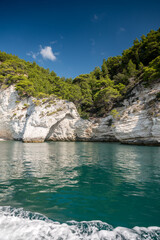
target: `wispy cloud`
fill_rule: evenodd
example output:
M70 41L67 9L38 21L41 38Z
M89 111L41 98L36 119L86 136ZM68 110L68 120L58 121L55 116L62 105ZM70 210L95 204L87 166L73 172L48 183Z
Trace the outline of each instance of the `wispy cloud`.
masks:
M93 16L94 20L98 20L99 18L97 14L93 14L95 15Z
M54 55L56 56L60 55L60 52L55 52Z
M93 22L97 22L99 20L99 16L96 14L94 14L91 18L92 23Z
M106 17L106 13L102 12L100 13L97 14L97 13L92 14L91 18L90 16L90 21L94 22L92 23L97 23L103 21Z
M63 40L64 38L64 36L60 34L60 39Z
M60 52L53 52L52 47L50 46L46 46L42 47L40 44L39 48L39 51L35 52L31 51L25 54L28 54L26 55L31 57L35 60L36 59L38 61L42 60L41 59L42 56L42 59L46 60L50 60L53 61L57 60L57 56L60 55ZM52 44L50 43L54 44L58 41L53 41L49 43L51 44L50 45Z
M103 51L99 54L102 56L106 55L105 54L105 52Z
M91 41L91 45L92 47L96 45L94 44L96 44L94 39L92 38L89 40Z
M119 31L121 32L125 32L127 30L123 27L120 27Z
M31 58L36 59L39 54L39 52L35 53L31 51L27 53L27 55L33 57Z
M52 45L57 43L57 40L53 41L51 41L50 44Z
M56 59L56 57L52 50L52 47L50 46L46 46L43 48L41 47L40 53L43 58L46 59L53 61L57 60Z

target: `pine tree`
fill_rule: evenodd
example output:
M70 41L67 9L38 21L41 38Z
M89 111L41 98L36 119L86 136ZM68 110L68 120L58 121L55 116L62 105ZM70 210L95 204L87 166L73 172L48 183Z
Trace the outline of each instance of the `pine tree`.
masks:
M106 60L104 59L103 58L103 63L101 69L102 67L102 75L104 78L109 74L108 69L106 64Z
M131 58L128 63L127 69L128 71L129 76L131 77L135 76L137 72L136 67L136 65L132 62Z

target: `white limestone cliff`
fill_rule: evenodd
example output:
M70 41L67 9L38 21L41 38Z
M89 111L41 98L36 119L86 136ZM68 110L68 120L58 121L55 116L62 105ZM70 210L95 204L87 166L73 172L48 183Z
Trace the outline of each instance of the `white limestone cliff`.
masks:
M140 85L134 88L129 97L124 100L121 107L116 108L118 115L114 118L110 115L104 118L85 120L81 119L74 104L67 101L54 98L38 100L32 97L28 98L20 99L13 85L0 91L0 139L10 139L21 140L25 142L42 142L46 140L57 141L73 141L77 140L82 141L120 141L125 143L140 144L160 144L160 101L153 101L159 91L160 93L160 84L158 83L150 88L145 88Z
M156 144L160 145L160 101L157 100L155 101L157 93L160 93L160 83L156 83L151 87L146 88L142 85L135 87L131 93L131 97L123 102L124 106L118 109L120 113L120 117L119 121L116 121L115 128L114 132L116 137L120 141L124 143L141 144Z

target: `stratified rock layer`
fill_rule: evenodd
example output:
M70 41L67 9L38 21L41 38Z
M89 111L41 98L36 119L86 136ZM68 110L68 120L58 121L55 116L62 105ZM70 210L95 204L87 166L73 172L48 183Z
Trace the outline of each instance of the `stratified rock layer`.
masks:
M139 85L133 89L128 98L123 101L122 106L116 109L118 113L115 117L110 115L104 118L88 120L81 119L74 104L67 101L54 98L38 100L32 97L28 98L20 99L13 85L8 88L0 90L0 138L9 139L21 140L25 142L31 142L56 141L119 141L130 144L149 144L160 145L160 101L156 100L156 95L160 90L160 84L158 83L150 88L145 88L141 85Z

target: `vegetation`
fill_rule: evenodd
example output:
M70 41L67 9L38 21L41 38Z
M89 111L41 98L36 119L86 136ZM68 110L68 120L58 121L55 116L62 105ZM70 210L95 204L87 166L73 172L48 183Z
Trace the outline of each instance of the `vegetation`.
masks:
M110 112L110 116L111 114L114 119L115 117L115 119L120 117L119 112L115 109L114 109Z
M122 52L122 56L110 57L106 60L104 59L101 67L96 67L91 73L79 75L74 79L59 78L54 71L50 71L39 66L34 61L33 63L24 61L13 55L0 52L0 82L1 88L5 89L12 84L15 84L16 89L21 97L35 96L37 99L53 96L74 102L78 110L82 117L87 118L93 116L104 116L113 109L116 103L123 99L129 90L141 81L146 85L150 84L157 79L160 78L160 28L156 31L151 30L146 36L143 35L139 41L137 38L134 42L132 47ZM39 100L35 101L37 105L41 104ZM115 117L116 113L114 110L112 112ZM159 100L159 95L157 97Z

